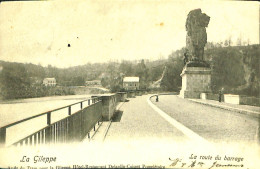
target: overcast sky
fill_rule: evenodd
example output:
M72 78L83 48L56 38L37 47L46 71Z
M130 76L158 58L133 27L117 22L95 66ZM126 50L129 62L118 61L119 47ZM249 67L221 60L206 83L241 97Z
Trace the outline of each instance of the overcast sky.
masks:
M66 67L80 65L90 62L104 62L112 60L122 60L157 59L161 57L167 58L170 53L185 46L186 33L185 28L185 21L190 10L198 8L211 17L207 31L209 42L218 42L223 41L231 36L234 43L240 37L244 40L250 39L251 44L259 44L259 2L227 1L212 1L208 2L196 1L147 1L119 1L115 0L107 1L73 1L15 2L2 2L0 5L0 60L18 62L40 64L44 66L50 64L57 67Z

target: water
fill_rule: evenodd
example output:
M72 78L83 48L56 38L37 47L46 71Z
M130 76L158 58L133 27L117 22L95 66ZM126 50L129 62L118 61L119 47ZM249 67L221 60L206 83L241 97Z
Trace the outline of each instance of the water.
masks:
M91 97L91 95L72 95L70 96L56 96L39 98L23 99L8 101L0 103L0 127L2 127L17 121L39 114L55 109L75 103L87 99ZM43 128L47 126L47 115L44 115L11 127L7 128L7 136L6 140L7 144L11 144L25 137L30 134ZM51 121L52 123L68 116L68 108L51 113ZM79 110L80 110L80 104L71 107L71 112L72 114ZM82 104L84 108L88 104Z

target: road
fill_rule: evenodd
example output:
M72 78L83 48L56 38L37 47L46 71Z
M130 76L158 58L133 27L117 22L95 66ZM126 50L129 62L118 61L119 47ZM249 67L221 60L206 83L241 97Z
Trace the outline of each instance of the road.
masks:
M122 104L116 117L114 121L113 121L105 139L106 141L111 140L137 140L142 139L146 140L151 139L160 139L176 141L183 141L188 139L182 132L175 128L164 119L148 105L147 101L148 95L143 96L138 96L135 98L130 98L128 102Z
M223 142L247 143L256 143L258 139L256 135L259 124L259 119L235 112L200 104L191 101L187 99L183 99L175 95L161 95L159 98L159 102L155 102L155 97L151 98L152 103L179 123L196 134L209 142L216 143ZM187 140L187 135L183 134L183 132L172 125L161 116L148 104L147 100L148 96L138 96L135 98L130 99L130 101L125 103L121 106L119 114L116 120L112 123L105 140L115 140L119 139L124 140L132 140L148 138L159 139L185 140Z
M247 115L239 114L239 113L212 107L205 105L195 103L187 99L183 99L175 95L160 95L159 98L159 102L155 102L155 98L152 99L152 102L162 110L168 114L173 118L187 127L199 135L207 140L214 142L218 142L222 141L229 142L256 142L257 136L256 138L257 129L260 124L259 119L251 117Z

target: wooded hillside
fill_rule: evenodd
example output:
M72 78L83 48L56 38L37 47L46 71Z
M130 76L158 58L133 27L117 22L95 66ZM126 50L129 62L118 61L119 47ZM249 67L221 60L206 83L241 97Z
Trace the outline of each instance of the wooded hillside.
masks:
M115 62L88 64L81 66L72 67L63 69L54 67L50 65L46 67L40 65L9 62L0 61L0 90L2 99L10 99L47 96L52 95L59 95L74 94L65 86L84 86L86 81L98 79L101 80L102 86L108 88L113 92L122 90L122 80L124 76L140 76L140 89L148 89L152 83L160 78L165 66L167 66L167 70L161 84L162 90L171 91L179 91L181 87L181 79L180 74L183 67L183 58L184 48L181 49L173 52L168 57L168 59L164 59L153 61L146 60L134 61L130 61L124 60L120 62ZM260 69L259 65L260 61L260 45L219 47L219 46L210 45L210 46L205 52L205 59L211 64L212 70L212 88L213 92L216 92L223 87L225 93L231 93L255 96L259 97L260 89ZM58 87L52 88L42 86L42 80L46 77L56 77Z

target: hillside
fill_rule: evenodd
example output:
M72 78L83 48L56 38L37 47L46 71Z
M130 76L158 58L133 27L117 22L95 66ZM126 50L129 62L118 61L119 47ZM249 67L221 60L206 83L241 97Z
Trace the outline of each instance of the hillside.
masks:
M114 62L89 64L67 68L57 68L50 65L47 68L40 65L8 62L0 61L0 97L3 99L10 99L47 96L52 95L61 95L74 94L68 87L71 86L85 86L85 81L97 79L101 80L102 86L109 89L113 92L122 90L122 78L125 76L140 76L140 89L148 89L152 82L157 81L161 76L165 66L167 66L167 70L161 84L161 89L168 91L179 91L181 87L181 79L180 74L183 68L183 54L185 49L183 48L173 52L168 57L168 59L164 59L153 61L146 60L132 61L123 60L122 62ZM212 46L205 51L204 59L210 63L212 70L212 82L211 87L213 92L216 92L223 87L225 93L230 93L247 95L260 97L260 65L260 45L250 45L248 46L232 46L226 47ZM42 80L46 77L56 77L58 87L54 88L47 88L42 85Z
M40 97L54 95L64 95L76 93L71 90L70 86L85 86L85 81L89 81L97 79L101 80L102 86L109 89L113 92L121 90L122 86L122 80L123 76L139 76L141 79L141 87L146 88L150 82L156 80L161 74L163 70L163 66L167 60L161 60L150 62L144 63L144 60L140 61L129 61L115 62L87 64L82 66L78 66L67 68L57 68L50 65L46 67L40 65L19 63L11 62L0 61L0 98L5 99L12 99L23 98ZM57 87L52 87L52 88L43 86L42 82L45 77L54 77L57 82Z
M245 95L258 96L259 98L260 92L259 88L260 84L260 45L252 45L248 46L239 46L220 48L216 48L210 49L205 51L205 57L210 63L212 67L213 72L212 77L212 88L215 92L223 86L227 93L241 94Z
M223 87L225 93L229 93L247 95L260 97L260 45L250 45L248 46L241 46L217 47L213 46L209 49L205 50L204 59L211 64L212 72L212 79L211 88L214 93L217 93ZM166 89L171 90L176 90L178 91L181 87L181 77L179 76L182 71L183 65L183 54L185 49L183 48L174 52L169 56L167 64L168 70L166 76L163 80L163 85Z

